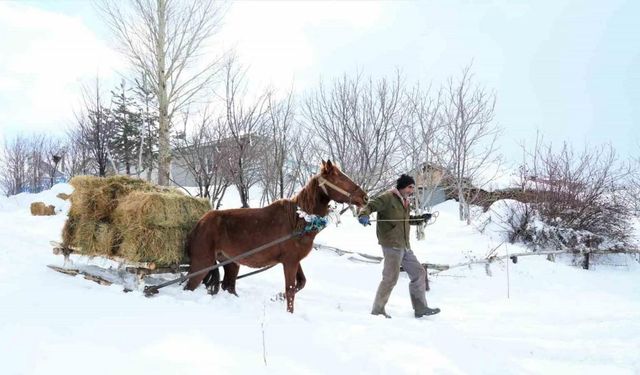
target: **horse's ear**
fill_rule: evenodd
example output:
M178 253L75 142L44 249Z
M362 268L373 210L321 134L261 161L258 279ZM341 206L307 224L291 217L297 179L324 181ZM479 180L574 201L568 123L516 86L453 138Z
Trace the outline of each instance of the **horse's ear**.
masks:
M337 169L335 165L335 164L332 163L330 159L329 158L326 162L325 167L325 171L330 174L337 174Z

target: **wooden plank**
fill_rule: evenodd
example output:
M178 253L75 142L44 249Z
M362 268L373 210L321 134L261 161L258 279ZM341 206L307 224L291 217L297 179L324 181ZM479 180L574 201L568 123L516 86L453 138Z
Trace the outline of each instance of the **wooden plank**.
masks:
M79 274L80 272L79 270L75 269L68 269L52 265L48 265L46 266L58 272L66 274L71 276L75 276Z
M51 269L58 272L71 276L75 276L79 274L84 276L85 279L98 283L98 284L108 286L114 283L101 277L90 273L86 271L77 269L70 269L52 265L46 265Z

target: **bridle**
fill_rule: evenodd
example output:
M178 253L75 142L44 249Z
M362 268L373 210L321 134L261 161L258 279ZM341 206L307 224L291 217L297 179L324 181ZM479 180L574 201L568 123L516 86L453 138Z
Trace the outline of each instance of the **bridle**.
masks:
M349 202L351 202L353 194L353 193L348 192L336 185L321 176L318 176L318 184L325 194L328 195L328 192L326 186L327 186L340 193L346 196L349 200ZM358 189L357 185L355 189Z

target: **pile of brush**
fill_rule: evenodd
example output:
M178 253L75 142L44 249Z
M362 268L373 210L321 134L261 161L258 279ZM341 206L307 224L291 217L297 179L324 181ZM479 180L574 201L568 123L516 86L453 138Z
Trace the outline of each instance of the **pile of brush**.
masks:
M70 197L71 205L62 235L63 245L72 248L85 255L117 256L133 262L152 262L159 266L171 266L179 264L184 261L184 245L188 234L200 218L211 208L208 200L187 196L174 189L156 186L145 181L124 176L113 176L104 178L89 176L76 176L69 182L75 189Z

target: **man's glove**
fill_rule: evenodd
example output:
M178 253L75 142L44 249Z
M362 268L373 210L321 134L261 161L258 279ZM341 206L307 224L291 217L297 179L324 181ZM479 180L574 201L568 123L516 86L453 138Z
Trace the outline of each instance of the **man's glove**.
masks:
M364 226L371 225L370 222L369 216L366 215L358 217L358 222Z
M427 222L431 219L432 215L431 213L424 213L426 214L422 214L421 216L424 221Z

